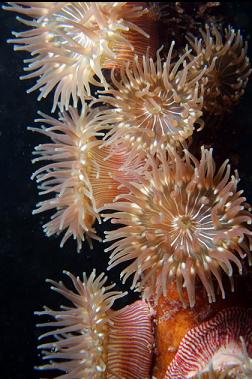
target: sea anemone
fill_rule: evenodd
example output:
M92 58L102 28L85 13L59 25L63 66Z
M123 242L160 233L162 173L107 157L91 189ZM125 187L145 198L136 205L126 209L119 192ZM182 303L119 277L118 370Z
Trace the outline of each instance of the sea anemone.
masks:
M61 282L48 281L52 284L52 289L61 294L73 304L72 306L64 306L58 312L45 307L44 311L35 313L39 315L50 317L55 321L46 322L37 326L53 328L39 337L42 339L50 340L37 347L42 350L44 360L50 360L49 364L39 367L39 369L46 370L51 369L66 372L58 378L75 379L93 379L112 378L136 379L149 378L153 340L150 315L147 304L142 301L138 301L118 311L113 311L111 308L115 300L125 295L117 291L111 291L112 285L104 287L107 278L101 273L97 278L94 270L89 277L83 274L83 281L69 273L65 272L71 279L75 290L70 290Z
M252 337L252 312L242 308L226 308L209 320L190 330L182 340L177 353L174 359L168 368L165 379L175 379L204 378L215 379L234 378L249 378L245 375L245 369L251 373L251 365L249 356L252 351L251 339Z
M143 19L148 11L146 3L128 2L39 2L20 2L18 3L10 3L3 8L33 18L29 20L18 17L19 21L30 28L20 33L13 32L15 38L8 41L15 44L15 50L23 50L31 53L32 58L25 60L28 65L25 69L29 73L20 79L38 78L36 84L28 90L29 93L39 88L40 92L38 100L46 97L55 88L53 104L53 111L55 110L59 101L60 110L67 109L71 101L76 108L79 98L83 105L85 98L91 95L90 84L98 86L108 87L102 72L103 68L113 66L113 62L118 62L130 59L132 55L145 51L150 42L149 35L135 23L138 19L140 26L144 25ZM148 20L145 24L149 24Z
M35 149L34 154L40 157L33 158L33 163L41 162L47 160L52 162L40 168L33 173L32 179L36 178L40 190L39 195L53 194L53 197L38 203L36 209L33 214L44 212L55 208L56 212L43 227L47 236L62 233L65 229L65 234L61 242L61 248L70 236L77 240L77 250L80 251L85 236L92 248L92 238L100 240L93 227L95 220L101 221L98 211L108 202L112 202L117 195L124 192L120 187L120 180L137 181L139 176L143 174L146 161L146 156L138 156L142 159L133 160L131 156L130 143L120 144L120 149L111 153L109 148L103 146L103 141L99 138L105 134L101 130L108 128L103 118L103 111L98 108L92 110L87 105L82 111L80 115L76 109L70 107L69 112L60 113L58 120L39 112L43 118L35 120L36 122L47 123L51 127L33 128L28 129L42 134L51 139L51 143L40 144Z
M244 43L239 30L237 32L229 26L225 31L224 37L213 24L210 28L207 24L206 31L201 30L202 39L197 39L190 34L187 38L197 57L200 53L200 58L192 68L192 71L200 72L206 64L208 68L205 74L208 80L204 95L204 109L211 114L217 115L221 115L227 111L231 111L233 107L244 93L251 70L249 60L247 56L247 42ZM193 54L190 59L194 59Z
M132 288L136 287L138 280L141 288L150 287L152 293L167 295L168 284L175 280L178 292L182 301L186 303L183 288L187 290L190 306L195 304L195 280L197 276L205 287L210 302L216 301L213 276L218 284L224 299L225 295L221 274L221 268L230 278L233 290L233 269L230 261L236 265L241 274L242 268L241 259L248 255L250 260L250 245L252 232L249 226L252 218L245 198L241 197L242 191L237 191L238 177L237 173L230 178L230 166L226 160L217 172L212 154L212 149L208 150L202 147L200 162L185 149L183 158L173 149L168 149L168 159L163 150L159 150L159 162L150 157L150 164L152 170L147 171L144 178L139 178L139 183L121 181L129 193L117 196L114 203L105 205L105 209L117 211L106 215L107 219L111 219L112 223L125 225L116 230L106 232L106 242L115 241L105 251L112 251L109 263L110 269L122 262L134 259L121 273L124 283L130 275L134 273Z
M188 32L193 33L197 33L200 26L209 23L221 24L223 21L221 2L198 2L164 2L154 3L159 9L161 26L162 40L169 42L175 38L180 48L183 48L186 42L186 35Z
M98 239L95 230L92 226L96 218L99 219L91 184L87 172L90 164L89 153L91 149L98 147L99 143L96 137L100 135L99 129L102 128L99 117L99 110L90 110L86 105L79 116L77 109L70 108L68 113L64 111L60 116L58 120L39 112L43 118L34 121L49 124L49 127L37 128L29 128L30 130L38 132L51 139L51 143L40 144L35 149L34 154L38 156L32 162L52 161L34 172L32 178L36 178L40 190L39 195L52 195L53 197L47 199L37 204L37 208L33 213L35 214L53 209L56 209L56 213L52 216L50 221L43 226L45 232L47 236L60 233L66 231L61 242L61 248L67 239L72 236L76 239L78 252L81 248L82 242L85 236L91 245L91 238Z
M104 113L108 123L113 126L106 136L107 144L113 148L122 140L128 139L135 145L135 149L148 147L152 148L157 142L181 144L192 135L196 123L203 124L200 119L203 102L203 84L199 85L198 81L204 75L204 69L194 77L188 75L190 67L194 65L198 58L193 62L186 64L187 53L180 57L176 63L171 62L175 42L170 47L166 61L163 64L158 49L155 63L150 56L144 56L141 62L136 55L133 63L128 62L120 71L120 79L116 79L113 70L111 75L113 88L101 92L98 100L113 107Z

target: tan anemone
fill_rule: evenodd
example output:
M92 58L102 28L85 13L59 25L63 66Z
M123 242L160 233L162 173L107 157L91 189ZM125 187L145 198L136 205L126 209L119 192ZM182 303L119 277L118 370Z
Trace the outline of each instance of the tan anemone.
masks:
M96 219L99 218L93 193L92 186L88 174L88 169L90 164L89 153L91 149L98 147L99 143L96 137L103 134L99 131L102 127L99 121L99 110L92 111L88 107L84 107L80 115L75 108L70 108L68 113L64 111L60 116L59 119L55 119L42 113L38 113L43 117L35 121L50 126L38 128L29 128L30 130L41 133L50 139L50 142L41 144L36 147L34 153L37 157L33 159L33 163L49 161L33 173L32 178L36 178L40 195L47 198L37 204L37 208L33 213L35 214L55 209L56 211L51 217L50 221L44 224L43 228L47 236L55 234L65 233L61 242L61 248L70 236L76 239L78 252L81 249L82 243L86 237L92 247L91 239L99 239L93 226Z
M130 60L134 54L142 54L152 42L149 34L145 30L146 24L151 34L154 26L152 19L147 17L148 11L147 3L127 2L42 2L35 3L23 2L13 3L3 7L32 19L17 18L21 23L28 27L24 32L13 32L15 38L8 41L15 44L15 50L23 50L31 53L31 58L25 60L27 74L20 79L37 78L37 83L27 91L41 90L37 100L47 97L50 92L54 91L53 110L59 105L61 112L72 104L76 107L79 99L83 105L86 98L91 96L90 84L102 87L107 87L107 82L102 72L103 68L116 66L125 60Z
M250 247L252 231L249 225L252 219L246 199L241 196L242 192L237 190L237 185L239 181L237 173L230 177L231 167L226 160L217 172L211 150L202 149L199 161L185 149L184 156L180 156L173 148L168 150L168 160L165 151L159 150L159 161L150 157L150 170L136 182L128 183L124 180L120 180L129 193L119 195L113 203L105 205L104 209L115 211L104 215L115 224L123 225L119 229L107 232L105 241L112 243L105 251L111 251L109 265L110 269L124 262L130 261L129 265L122 271L121 276L125 282L133 273L133 288L139 284L141 288L156 296L161 294L165 296L169 295L169 284L175 281L181 300L186 304L185 289L189 299L190 306L195 305L195 288L196 280L200 279L205 289L210 303L216 301L215 290L215 283L219 287L224 299L225 293L222 281L222 270L226 273L231 281L231 286L233 290L233 271L232 262L242 272L241 260L246 256L250 257Z
M205 74L208 80L205 87L204 102L204 110L214 115L221 115L232 110L233 106L237 104L240 98L244 93L251 72L251 68L247 52L247 42L244 42L240 30L236 31L230 26L224 31L224 35L213 25L210 26L206 25L205 30L201 30L202 38L198 39L190 33L187 38L194 52L191 56L191 59L194 59L194 54L197 56L200 54L200 58L192 68L195 76L197 72L201 72L202 68L206 66L208 67Z
M146 302L138 301L115 312L111 308L115 300L126 294L111 290L115 285L104 286L107 279L103 273L96 277L95 269L89 277L83 274L83 281L68 272L64 273L70 277L74 290L69 289L61 282L49 281L52 285L52 289L65 297L72 304L55 311L45 307L44 311L35 313L39 315L49 317L52 321L41 323L38 327L45 327L50 330L39 337L39 339L46 341L37 347L42 350L43 360L48 363L39 367L40 370L56 370L64 373L57 378L74 379L138 379L149 378L152 353L153 341L150 312Z
M155 62L149 55L144 56L141 62L136 55L133 64L130 62L120 69L120 75L115 76L112 71L112 88L102 91L98 101L111 106L104 114L107 123L111 125L111 129L106 136L106 145L110 145L112 149L117 148L118 144L126 140L132 144L132 155L139 149L144 151L155 150L157 145L161 143L165 145L170 144L181 145L190 137L197 126L203 127L203 122L200 118L202 113L204 86L203 79L199 85L200 78L204 75L204 69L195 76L189 75L190 69L200 57L195 58L193 62L187 62L188 53L186 53L173 63L173 54L175 42L172 42L166 59L163 63L158 49Z

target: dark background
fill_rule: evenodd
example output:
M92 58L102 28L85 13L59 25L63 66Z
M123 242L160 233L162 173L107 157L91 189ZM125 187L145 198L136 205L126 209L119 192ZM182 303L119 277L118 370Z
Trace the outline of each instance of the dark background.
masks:
M45 278L62 279L67 283L62 273L63 268L77 275L84 271L89 274L94 266L98 272L106 271L107 255L103 253L103 245L94 242L94 250L90 251L87 244L84 245L81 253L77 255L74 241L67 242L63 249L59 248L60 238L48 238L44 236L41 226L48 218L47 214L32 216L31 212L39 200L35 183L29 179L35 168L31 164L32 151L35 145L41 142L42 136L26 131L26 127L32 125L38 109L49 113L48 101L36 102L37 93L28 95L25 92L33 82L21 81L17 78L23 74L22 61L27 55L23 53L15 53L12 46L6 43L6 39L11 37L11 31L23 30L23 26L15 20L15 14L1 10L0 15L1 34L0 55L0 120L1 124L0 133L0 185L1 196L0 201L0 312L0 378L11 379L21 379L38 378L39 374L32 368L41 363L36 347L40 330L34 326L40 320L32 314L37 310L41 310L44 304L56 309L62 303L60 295L54 294L45 282ZM252 171L251 167L252 155L252 113L251 109L252 85L250 78L246 93L233 115L226 118L221 128L205 131L201 137L210 146L214 140L215 154L222 159L230 158L234 167L239 169L241 180L241 188L245 189L248 200L252 203ZM239 28L250 40L252 6L249 2L225 3L225 12L233 18L233 26ZM117 282L120 289L118 271L109 272L109 280ZM124 298L117 306L123 306L137 297L131 294L128 298ZM98 226L98 234L102 235L104 227ZM251 46L248 54L251 56Z

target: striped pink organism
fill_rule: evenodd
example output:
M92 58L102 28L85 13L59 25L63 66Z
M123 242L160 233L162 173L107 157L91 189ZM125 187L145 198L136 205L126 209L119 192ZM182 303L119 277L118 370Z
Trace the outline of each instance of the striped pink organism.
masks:
M136 301L136 302L118 311L112 312L110 319L113 325L110 329L109 333L108 352L108 366L111 373L120 373L120 378L140 378L148 378L149 376L151 359L154 342L151 331L150 315L148 305L143 301ZM118 359L119 354L122 356Z
M138 301L118 311L113 311L111 308L115 300L125 295L117 291L111 291L113 285L103 287L107 279L102 273L97 278L94 269L89 278L83 273L83 281L69 273L65 272L71 279L75 292L69 289L61 282L48 281L52 284L52 289L61 294L73 304L69 306L64 306L59 310L54 311L46 307L43 312L36 312L39 315L52 317L53 321L39 324L40 327L50 327L50 331L42 335L39 339L46 339L45 343L40 345L38 349L42 349L43 359L50 362L38 368L42 370L56 370L66 372L58 378L73 379L113 379L117 378L132 379L138 379L149 378L152 354L153 339L150 312L147 304L143 301Z
M249 355L252 353L252 312L244 308L234 307L225 309L221 311L211 319L190 330L185 336L182 341L175 357L168 368L165 379L186 379L199 377L210 372L215 373L220 375L225 373L227 369L233 367L237 361L236 357L243 353L245 345ZM240 378L238 375L234 377Z

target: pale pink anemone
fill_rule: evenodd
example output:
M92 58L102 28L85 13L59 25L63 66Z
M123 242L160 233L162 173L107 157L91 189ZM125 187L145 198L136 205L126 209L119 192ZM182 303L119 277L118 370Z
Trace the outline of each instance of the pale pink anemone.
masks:
M72 236L77 242L77 248L79 252L85 237L92 247L92 239L99 239L93 226L96 219L100 220L93 194L92 185L89 179L88 171L90 166L89 154L91 149L98 148L99 142L96 137L102 135L99 110L91 110L86 106L82 111L80 115L77 110L70 108L68 113L64 111L60 116L59 119L55 119L42 113L38 113L43 117L35 121L50 126L39 128L29 128L30 130L41 133L50 139L50 142L38 145L35 149L34 153L37 157L33 159L33 163L48 161L50 162L37 169L32 176L37 181L40 195L47 198L37 204L37 208L33 213L35 214L56 209L56 212L51 216L51 220L43 226L45 232L48 237L55 234L65 233L61 242L61 248L68 238Z
M173 63L174 41L170 47L166 60L163 63L158 49L155 62L147 53L141 61L136 55L133 62L128 62L120 71L120 75L116 77L112 70L112 87L104 91L99 91L100 95L97 101L109 105L110 109L104 112L106 122L111 124L111 129L105 136L105 145L110 146L112 150L118 148L122 140L131 143L132 156L139 154L139 150L146 152L150 150L155 152L157 144L163 143L164 145L171 144L179 145L189 138L198 126L203 127L202 113L204 86L204 80L199 81L204 73L204 68L196 75L189 74L191 68L200 57L196 57L191 63L186 60L190 52L187 52Z
M185 336L181 342L178 351L166 372L165 379L208 379L215 379L233 378L246 379L251 378L251 374L252 336L252 316L251 311L241 308L235 307L225 309L219 312L211 319L190 330Z
M151 320L149 309L145 301L138 301L115 312L111 308L115 300L126 294L116 291L112 291L113 285L104 287L107 278L101 273L97 278L94 270L89 277L83 274L83 281L69 273L64 272L70 277L74 290L69 289L61 282L47 281L52 284L52 289L65 297L72 304L55 311L45 307L44 311L35 313L41 316L49 317L54 320L37 325L41 327L45 327L51 329L38 338L46 341L38 347L42 351L43 359L49 363L38 368L42 370L58 370L65 373L56 377L68 379L141 379L150 377L150 372L153 343Z
M117 196L114 202L106 205L103 209L116 211L103 215L114 224L124 225L118 229L106 232L105 242L113 242L105 251L110 252L109 270L121 263L131 261L121 274L124 283L133 273L132 289L137 286L158 297L162 293L165 297L169 292L169 284L175 281L181 300L186 304L184 289L186 289L191 307L195 304L195 288L197 277L201 281L207 293L209 302L216 301L215 288L217 283L223 298L226 296L222 281L222 270L226 273L231 282L231 287L233 291L233 263L241 275L242 271L241 259L247 256L250 260L250 248L252 231L249 225L252 219L246 199L241 196L243 191L237 190L238 174L230 176L230 166L226 160L217 172L211 150L202 148L200 162L185 149L183 157L179 155L175 150L170 148L167 155L163 150L159 150L158 161L151 157L149 161L151 169L145 173L145 177L140 178L138 183L120 180L128 193Z
M108 202L112 202L115 196L123 192L120 188L120 179L129 181L133 180L137 181L139 176L143 173L146 159L136 160L131 159L130 145L126 143L111 155L109 149L104 147L101 138L104 134L101 130L105 130L107 126L102 116L104 112L98 108L92 110L89 106L85 106L80 113L75 109L70 107L68 112L59 113L59 120L39 112L42 118L34 121L50 125L39 128L30 128L28 129L42 134L51 140L35 147L33 163L44 164L33 173L32 179L36 178L39 190L39 195L45 199L38 203L33 214L55 210L51 217L51 220L43 225L44 232L48 237L64 233L60 247L72 236L77 242L77 250L81 251L82 243L86 238L92 249L92 239L101 240L96 234L94 226L95 221L102 222L98 211Z
M112 66L115 61L127 59L138 52L138 44L141 52L143 44L146 49L150 41L150 37L137 23L144 25L144 20L148 10L145 3L128 2L39 2L21 2L17 3L9 3L4 9L13 11L31 18L31 20L18 17L19 21L29 28L21 33L13 32L15 38L8 41L15 44L15 50L23 50L31 53L31 58L25 60L26 66L24 70L29 72L20 79L38 78L36 84L26 92L31 92L38 89L41 91L38 100L46 97L54 89L53 112L59 104L61 112L72 103L76 107L79 99L83 105L86 98L91 96L90 85L104 87L108 86L101 69Z
M247 53L247 42L244 42L239 29L237 32L230 26L224 31L224 35L213 25L210 26L206 25L205 30L200 30L202 38L198 39L191 34L187 36L189 42L196 56L200 54L200 58L192 68L195 76L197 71L201 72L202 68L207 65L207 69L204 76L208 79L205 89L204 98L204 104L203 108L208 112L215 115L221 115L228 111L232 111L233 106L238 103L239 99L243 95L250 75L252 71ZM190 59L194 59L193 53Z

